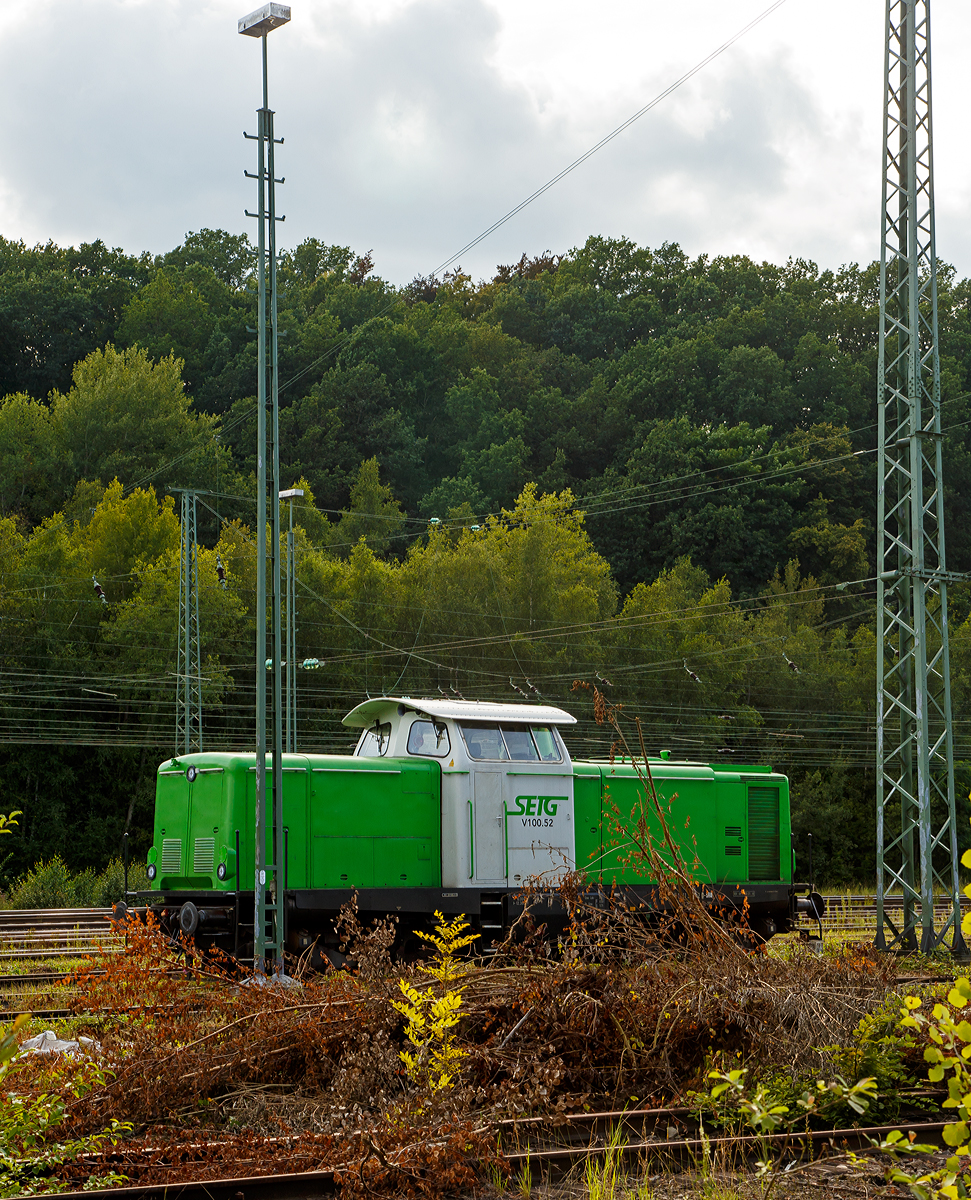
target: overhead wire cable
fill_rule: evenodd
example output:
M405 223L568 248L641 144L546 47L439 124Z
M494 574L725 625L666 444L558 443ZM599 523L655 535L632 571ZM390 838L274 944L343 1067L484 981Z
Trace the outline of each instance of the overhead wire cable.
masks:
M433 277L454 263L463 255L475 247L598 152L721 55L785 3L785 0L775 0L767 8L650 101L585 152L458 251L445 260L431 273Z
M824 598L820 593L836 591L840 585L831 584L784 593L777 593L770 597L760 596L714 604L699 603L690 607L656 611L627 618L620 614L591 621L509 633L505 626L502 634L484 635L462 639L451 639L423 647L427 654L453 654L458 651L505 645L514 638L532 641L567 639L594 632L625 632L663 623L674 617L707 616L721 615L714 610L723 609L722 616L737 613L743 616L767 611L774 603L788 598L787 609L804 604L817 604ZM387 643L381 643L390 653L401 654L409 653ZM360 656L361 652L354 652L338 660L347 663ZM846 618L842 618L826 624L842 624ZM325 598L318 596L328 607L333 607ZM339 617L353 624L335 609ZM432 663L440 669L444 669L442 663ZM873 580L859 580L850 582L869 582ZM504 672L488 672L500 676Z

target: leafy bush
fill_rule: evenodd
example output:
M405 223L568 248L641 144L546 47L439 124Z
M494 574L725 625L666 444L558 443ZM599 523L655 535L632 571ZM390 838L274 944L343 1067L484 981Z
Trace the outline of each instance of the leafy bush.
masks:
M92 906L95 875L89 868L74 876L58 854L48 861L36 864L23 876L15 882L8 895L8 900L12 908L63 908Z
M107 908L124 897L125 886L123 861L119 858L112 860L97 878L94 885L92 902L94 907ZM142 862L129 862L128 885L129 891L147 890L150 886L146 871L146 865Z
M435 957L431 967L420 963L417 970L433 977L440 984L443 995L436 996L433 987L420 991L405 979L398 981L405 1000L391 1000L392 1007L407 1018L405 1033L414 1050L402 1050L400 1057L412 1082L432 1092L452 1087L467 1052L456 1046L456 1031L461 1015L463 988L455 985L469 969L457 957L459 952L473 943L478 935L461 936L469 926L459 915L449 922L436 910L436 935L418 931L418 937L435 946Z
M0 1197L14 1197L46 1190L57 1183L51 1177L57 1168L115 1146L122 1135L131 1132L132 1125L112 1119L108 1128L79 1139L72 1137L58 1143L51 1135L64 1120L68 1101L78 1099L95 1087L103 1087L110 1075L94 1062L73 1060L70 1056L52 1056L50 1089L30 1096L6 1087L0 1088ZM0 1084L4 1080L18 1051L17 1033L29 1018L21 1013L10 1028L0 1033ZM105 1175L88 1177L84 1187L115 1186L127 1182L127 1178L112 1171Z
M13 884L7 897L9 907L17 909L107 907L124 897L124 868L120 859L113 860L99 876L88 868L74 875L58 854L51 859L37 864ZM144 865L139 863L129 865L129 889L134 890L148 888L148 882Z

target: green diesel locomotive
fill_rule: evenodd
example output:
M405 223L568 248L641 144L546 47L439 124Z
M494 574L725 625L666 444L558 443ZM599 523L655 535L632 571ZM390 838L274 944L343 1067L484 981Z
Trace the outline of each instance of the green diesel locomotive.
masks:
M552 890L567 871L582 870L593 888L622 887L650 903L654 884L627 864L631 848L627 830L643 811L655 836L661 824L644 802L642 782L630 762L573 761L560 732L576 720L559 707L384 696L361 703L344 718L344 725L361 733L351 755L287 754L283 761L283 904L287 949L340 960L334 919L354 892L362 915L397 915L403 934L426 927L433 912L467 915L487 946L501 937L521 911L526 880ZM149 904L169 927L244 958L253 955L255 754L239 752L201 752L167 760L158 769L154 843L148 854ZM741 911L746 902L751 929L763 939L791 928L800 912L814 913L815 899L793 881L788 780L768 767L675 761L664 751L649 764L672 833L710 906Z

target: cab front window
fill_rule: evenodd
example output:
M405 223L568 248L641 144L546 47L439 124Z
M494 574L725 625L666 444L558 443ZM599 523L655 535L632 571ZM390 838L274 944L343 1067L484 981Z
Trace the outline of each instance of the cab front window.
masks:
M356 752L358 756L378 757L386 755L390 744L392 726L390 722L381 724L377 723L367 730Z
M540 759L545 762L560 762L562 758L555 734L550 727L531 727L532 737L537 748Z

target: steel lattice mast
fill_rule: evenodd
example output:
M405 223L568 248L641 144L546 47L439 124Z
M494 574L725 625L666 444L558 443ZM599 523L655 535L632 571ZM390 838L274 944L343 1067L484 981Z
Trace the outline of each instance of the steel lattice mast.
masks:
M188 754L202 749L201 659L198 587L198 561L196 519L196 492L189 490L173 489L181 493L181 528L179 618L177 664L176 743L176 754Z
M947 620L947 583L957 577L947 572L945 558L931 106L930 0L887 0L878 394L877 769L878 947L918 948L927 953L953 931L953 949L964 952L959 904ZM883 898L895 886L903 891L903 918L899 926L889 917ZM948 896L948 917L939 929L934 925L934 891Z
M282 652L280 590L278 347L276 268L276 223L275 184L284 182L275 177L274 146L273 111L268 108L267 33L290 20L290 6L269 2L238 22L238 33L261 39L263 96L256 135L243 135L258 142L258 172L245 174L258 182L258 211L245 214L258 220L258 382L257 461L258 471L256 641L256 726L254 967L261 972L274 962L282 963L285 934L284 891L285 881L282 779ZM267 655L267 601L270 609L271 652ZM272 710L267 714L267 674L271 678ZM269 543L267 537L267 519L271 524ZM269 787L267 779L268 757L270 770Z

